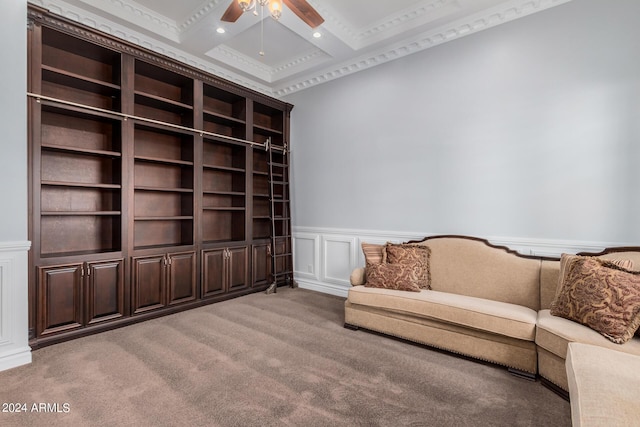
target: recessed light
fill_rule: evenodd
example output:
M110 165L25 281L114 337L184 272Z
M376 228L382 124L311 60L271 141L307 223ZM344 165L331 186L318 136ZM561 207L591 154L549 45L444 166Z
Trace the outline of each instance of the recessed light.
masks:
M323 36L322 35L320 32L317 31L313 33L313 37L315 38L319 38Z
M224 28L220 27L216 29L217 33L222 34L223 34L227 31Z

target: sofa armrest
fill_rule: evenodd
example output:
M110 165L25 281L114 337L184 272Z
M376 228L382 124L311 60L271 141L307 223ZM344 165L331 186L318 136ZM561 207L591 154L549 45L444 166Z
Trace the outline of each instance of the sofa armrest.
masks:
M350 282L352 286L364 285L365 281L365 271L364 267L360 267L353 270L350 276Z

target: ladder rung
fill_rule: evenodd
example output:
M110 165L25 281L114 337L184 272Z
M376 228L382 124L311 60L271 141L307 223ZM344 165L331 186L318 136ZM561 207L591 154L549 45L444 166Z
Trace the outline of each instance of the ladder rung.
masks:
M275 162L271 162L273 163L270 163L270 165L278 167L285 167L288 165L284 163Z
M272 181L272 184L281 185L287 185L289 184L285 181Z

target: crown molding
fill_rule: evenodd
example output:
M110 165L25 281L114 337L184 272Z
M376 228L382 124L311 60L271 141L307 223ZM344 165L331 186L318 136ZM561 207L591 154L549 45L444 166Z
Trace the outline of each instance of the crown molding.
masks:
M432 31L408 38L392 46L376 50L325 69L314 75L305 77L293 83L289 83L274 89L274 96L280 97L363 70L445 43L522 17L572 1L573 0L511 0L497 7L491 8Z
M462 9L457 0L437 0L424 4L418 4L417 7L407 9L396 14L385 17L384 19L366 28L361 29L356 36L357 40L362 41L371 38L380 33L387 32L391 30L399 25L428 16L442 9L446 6L450 6L455 11Z
M272 68L236 50L224 45L219 45L207 52L207 56L224 63L233 64L234 67L256 76L267 82L271 82Z
M358 29L354 29L336 16L336 14L325 6L316 1L310 2L325 19L325 25L332 33L340 35L341 40L351 48L357 50L372 44L385 38L393 34L400 27L412 21L420 23L427 22L433 19L432 15L439 12L442 13L446 8L451 13L462 9L458 0L426 0L416 4L413 6L385 17L371 25Z
M176 21L171 20L164 16L139 4L134 1L118 0L101 0L101 2L112 6L113 8L121 10L132 18L134 22L139 21L139 18L143 18L144 20L167 30L176 35L180 32ZM83 2L91 5L95 4L97 0L91 0L91 2L87 2L87 0L82 0Z
M275 77L279 74L282 74L289 70L293 67L300 66L300 65L317 59L321 59L326 58L327 54L320 49L314 49L302 54L297 57L290 60L284 62L279 65L272 68L271 71L272 76ZM295 69L294 72L298 72Z
M223 2L227 2L227 0L211 0L204 5L199 8L195 11L187 18L183 22L179 24L180 31L183 32L187 31L189 28L195 25L210 14L219 4Z
M83 4L87 6L82 9L96 9L107 12L116 18L128 22L133 23L144 30L152 32L175 42L179 41L180 31L176 22L158 13L139 4L132 0L67 0L69 4L74 5Z

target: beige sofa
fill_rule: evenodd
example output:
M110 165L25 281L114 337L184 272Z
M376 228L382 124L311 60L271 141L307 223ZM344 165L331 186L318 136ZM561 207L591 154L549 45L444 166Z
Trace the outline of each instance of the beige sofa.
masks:
M534 378L539 375L564 391L569 391L565 363L569 342L581 342L640 356L640 338L636 337L624 344L614 344L598 333L585 326L549 314L549 307L554 298L558 282L560 262L556 259L520 255L504 247L495 246L484 240L465 236L433 236L412 244L427 245L430 249L431 290L411 292L361 286L364 282L364 268L355 269L351 276L351 286L345 305L345 327L353 329L362 328L386 334L509 367L514 372ZM640 248L611 249L596 255L611 259L632 259L636 268L640 267Z

